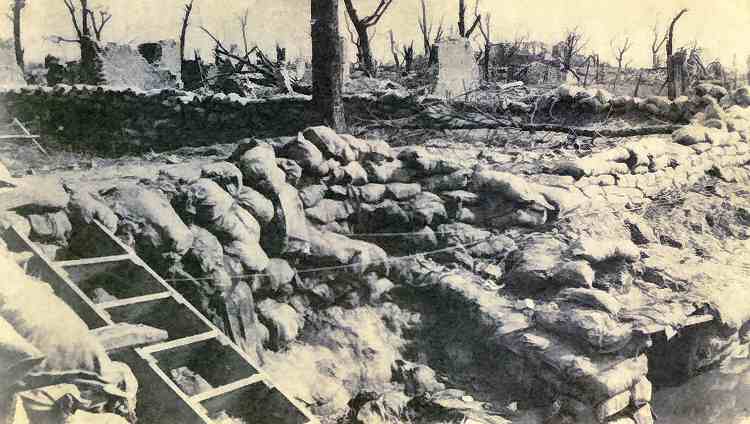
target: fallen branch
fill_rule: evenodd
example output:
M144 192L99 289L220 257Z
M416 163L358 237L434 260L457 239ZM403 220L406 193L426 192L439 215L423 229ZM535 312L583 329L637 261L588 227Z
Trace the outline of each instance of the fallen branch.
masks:
M457 130L493 129L508 128L531 132L553 132L571 134L578 136L612 138L664 134L669 134L681 128L681 125L657 125L629 128L610 129L606 128L585 128L555 124L539 124L519 123L507 120L496 119L492 121L486 120L474 121L458 118L451 118L443 121L439 120L427 121L423 120L401 124L392 122L387 125L380 121L368 127L382 126L397 127L401 129L424 129Z

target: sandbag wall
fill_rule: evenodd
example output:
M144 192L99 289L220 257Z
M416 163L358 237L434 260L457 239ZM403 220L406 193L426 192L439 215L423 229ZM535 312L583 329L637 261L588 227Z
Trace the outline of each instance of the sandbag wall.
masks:
M616 96L603 89L582 87L573 85L562 85L556 89L539 96L529 98L520 102L527 106L521 110L530 111L535 103L537 110L566 109L594 113L621 113L638 112L661 119L674 122L687 122L704 107L704 96L709 96L717 100L731 97L735 103L745 106L750 105L750 92L747 87L741 88L730 96L728 92L724 87L709 83L701 83L694 87L694 96L690 97L684 95L672 100L664 96L651 96L644 98L629 96Z
M52 87L32 86L0 90L0 103L9 115L29 124L33 131L47 137L47 142L57 141L64 145L106 154L134 153L152 150L161 151L187 146L199 146L232 142L247 137L266 137L295 134L316 121L310 110L310 97L301 95L277 97L265 99L252 99L233 94L198 95L188 92L170 89L145 91L82 85L59 85ZM345 96L347 115L371 118L371 113L386 116L404 116L414 112L414 99L400 94L391 91Z

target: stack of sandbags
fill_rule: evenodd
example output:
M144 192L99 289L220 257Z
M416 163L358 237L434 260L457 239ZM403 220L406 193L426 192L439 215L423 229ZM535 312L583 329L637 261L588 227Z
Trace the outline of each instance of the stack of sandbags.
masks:
M193 216L196 223L211 231L223 245L225 254L238 261L241 267L237 270L239 275L249 272L259 272L265 269L268 263L268 257L260 245L261 227L257 220L248 212L237 204L231 196L212 180L206 179L201 179L185 189L185 213Z
M648 96L643 102L638 105L639 110L658 116L673 120L680 119L674 107L674 103L666 97L660 96Z
M559 175L570 175L577 179L584 177L600 176L605 175L617 175L626 174L630 172L627 162L630 158L630 152L626 149L618 147L601 152L596 153L588 157L582 158L572 161L565 161L558 164L553 172Z
M586 353L570 343L568 337L561 337L540 329L534 329L509 334L501 339L501 344L525 360L530 366L534 365L535 373L559 395L569 398L572 402L581 404L581 409L592 411L596 420L601 423L634 423L653 423L649 403L651 395L650 386L646 377L648 370L648 361L645 355L631 357L616 355L606 355Z
M179 261L182 256L189 250L193 242L193 234L167 200L160 194L152 190L133 184L123 184L104 193L105 198L118 218L119 222L117 234L129 244L157 270L163 271Z

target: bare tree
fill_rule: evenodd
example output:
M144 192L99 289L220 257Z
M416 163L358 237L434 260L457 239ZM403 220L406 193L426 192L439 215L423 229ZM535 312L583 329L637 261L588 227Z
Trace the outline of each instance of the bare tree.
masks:
M400 70L400 62L398 53L394 36L392 29L389 32L390 45L390 49L393 56L395 65L397 70Z
M51 37L51 40L58 43L63 42L75 43L79 44L81 53L80 62L81 73L80 76L81 81L85 83L95 84L99 82L97 63L97 53L99 48L97 42L101 40L101 35L105 25L111 20L112 16L105 10L98 10L99 14L99 22L97 22L94 12L89 6L89 0L77 0L80 4L80 17L78 14L78 9L74 0L62 0L69 12L76 36L76 38L67 38L59 36ZM97 39L92 38L92 29Z
M105 25L112 19L112 15L108 11L104 9L98 9L97 12L99 16L98 21L96 16L92 10L88 11L94 33L97 41L102 41L102 31Z
M443 33L443 19L442 17L436 30L434 39L432 36L433 30L433 24L431 21L428 25L426 2L426 0L420 0L421 8L421 17L418 22L423 38L424 56L428 58L428 66L430 66L436 62L436 58L433 49L433 45L437 43L442 39Z
M673 53L673 43L674 27L677 22L689 9L682 9L673 19L669 27L666 44L667 64L667 81L668 99L674 100L677 96L676 77L675 72L678 68L674 62Z
M358 13L351 0L343 0L349 17L357 34L357 44L359 56L361 59L365 72L370 75L374 75L375 69L370 41L370 37L368 32L369 28L373 27L377 24L393 2L393 0L380 0L378 5L371 15L360 18Z
M661 60L660 51L667 39L667 32L661 33L658 28L658 22L654 22L654 24L651 30L652 34L651 55L652 53L652 69L658 69L661 65Z
M14 47L16 63L23 72L25 68L24 55L24 51L21 38L21 14L26 5L26 0L14 0L11 4L11 11L8 16L12 22L13 28Z
M613 89L616 88L620 76L622 71L622 66L625 54L629 51L632 46L631 39L627 36L625 36L624 39L619 41L614 39L610 41L610 45L613 51L613 53L617 62L617 72L615 78L613 82Z
M409 46L403 44L402 50L403 52L404 72L408 73L412 70L414 58L414 41L412 41Z
M577 80L581 79L573 68L573 59L583 51L587 45L583 34L578 27L575 27L567 30L563 41L557 45L555 51L553 52L557 57L565 71L571 72Z
M485 15L484 23L482 23L480 18L479 28L482 35L484 41L483 58L482 64L483 72L483 76L485 80L490 80L490 65L492 45L491 40L491 30L490 28L491 16L489 13ZM480 16L475 9L475 14L478 18ZM478 6L478 0L477 2L477 8Z
M345 131L346 127L342 94L343 46L339 34L338 0L311 0L312 44L313 100L316 109L321 115L323 123L340 132Z
M184 66L185 58L185 50L187 30L188 29L190 16L193 9L194 0L190 0L190 2L184 6L184 14L181 27L180 36L180 53L181 73L184 74L185 72Z
M475 13L475 18L472 24L467 31L466 27L465 22L466 7L465 0L459 0L458 19L458 27L459 35L466 38L470 37L473 32L477 27L481 20L481 16ZM475 4L475 12L478 8L479 0Z
M242 36L244 51L245 55L248 55L250 50L249 48L247 36L248 18L249 14L249 10L247 7L244 11L243 15L238 16L238 19L240 26Z

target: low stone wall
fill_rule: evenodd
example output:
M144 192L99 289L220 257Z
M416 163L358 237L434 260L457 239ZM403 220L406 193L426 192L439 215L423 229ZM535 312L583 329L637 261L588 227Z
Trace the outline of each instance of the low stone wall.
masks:
M318 121L308 96L289 96L266 99L251 99L233 95L218 94L211 96L201 96L178 90L158 90L144 91L80 85L72 86L59 85L54 87L39 87L33 86L0 91L0 101L9 115L33 124L39 133L64 145L111 154L148 151L162 151L187 146L198 146L232 142L249 137L268 137L284 135L293 135ZM371 113L387 116L410 113L411 98L389 92L344 97L347 116L372 118Z

